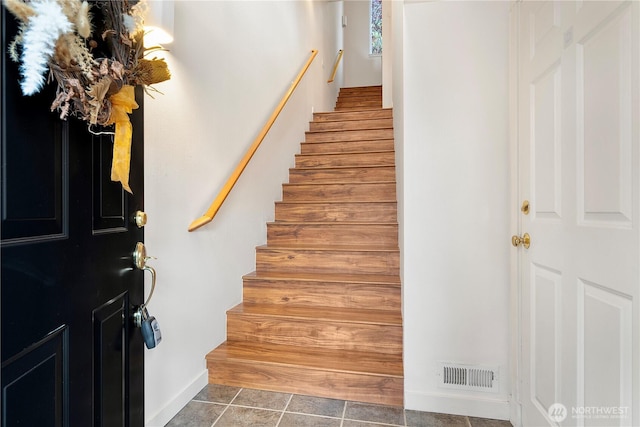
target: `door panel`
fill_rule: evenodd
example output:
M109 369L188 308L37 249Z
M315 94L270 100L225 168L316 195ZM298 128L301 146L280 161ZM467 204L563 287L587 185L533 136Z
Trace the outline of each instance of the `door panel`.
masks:
M532 236L530 249L518 248L521 289L522 425L565 425L640 425L640 405L632 393L640 388L640 336L638 328L633 327L638 318L640 242L639 212L640 124L640 2L524 2L519 5L518 91L519 197L531 201L530 215L520 214L520 234L527 232ZM614 416L584 413L590 408L619 412ZM565 413L548 411L555 404L564 405Z
M2 221L2 242L41 241L64 238L67 234L68 210L68 201L64 199L63 189L67 187L68 171L68 153L69 127L67 123L50 123L49 115L35 114L33 119L39 122L45 120L48 126L44 127L34 126L22 126L19 130L25 141L31 141L35 143L12 144L4 147L3 184L3 193L9 203L3 204ZM28 111L20 102L13 111L6 111L6 123L19 120L15 115L16 110L22 106ZM43 182L22 179L26 175L43 177ZM31 194L31 201L13 202L21 199L21 194ZM15 96L17 91L7 86L5 90L9 96ZM21 167L20 163L29 163Z
M33 96L25 97L20 92L18 66L8 58L6 48L16 31L16 22L1 7L2 27L1 146L2 173L0 202L2 238L1 326L2 390L0 414L3 426L143 426L143 342L140 332L132 323L132 310L143 302L143 272L133 268L132 254L138 241L143 241L143 231L133 223L134 211L143 209L143 146L142 93L139 89L136 94L140 108L131 115L133 138L130 182L134 195L124 192L119 183L110 182L112 139L109 135L95 136L88 132L86 124L73 118L63 122L49 108L55 96L54 84Z
M619 8L608 18L596 23L592 29L586 28L575 31L578 38L576 45L577 120L578 164L584 166L578 170L578 206L581 224L589 224L600 227L631 227L632 199L632 137L633 131L632 92L632 69L633 51L631 17L633 9L627 4Z
M533 265L531 281L531 323L532 327L531 340L531 368L532 376L531 381L532 399L536 407L546 409L557 401L559 389L558 377L561 369L560 356L561 318L560 305L561 307L560 294L561 275L557 272L540 266Z
M632 402L632 302L630 297L613 293L611 289L579 279L578 288L579 301L578 308L578 373L577 384L581 386L578 395L578 403L583 402L584 407L619 407L632 409ZM584 425L612 425L611 420L598 420L588 419ZM631 425L630 420L620 425Z
M93 186L92 190L93 194L93 224L92 229L94 234L127 232L127 199L124 191L112 182L110 178L111 174L111 164L113 143L111 137L103 136L92 136L93 144L92 143L93 169L92 178Z
M95 387L94 393L94 413L96 426L113 426L124 425L127 407L124 392L128 387L127 367L129 363L128 357L129 353L127 336L130 323L125 320L130 318L128 294L122 294L93 311L94 341L94 359L101 362L94 367L95 385L104 385Z
M68 329L63 327L52 333L40 342L35 344L20 354L3 364L2 375L3 389L2 396L5 407L2 419L2 426L10 426L12 420L21 420L23 425L35 426L46 425L64 426L69 424L64 420L68 413L68 401L65 397L64 385L69 383L67 356L68 358ZM23 405L24 396L31 396L33 405Z
M532 173L533 197L535 201L533 214L539 219L557 220L561 218L561 199L562 195L561 180L562 169L561 158L561 137L560 133L562 126L560 95L561 75L560 64L556 62L540 76L531 83L531 147L533 168Z

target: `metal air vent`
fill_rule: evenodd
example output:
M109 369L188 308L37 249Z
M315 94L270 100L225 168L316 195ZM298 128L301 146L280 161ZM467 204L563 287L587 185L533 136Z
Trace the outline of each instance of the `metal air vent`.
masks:
M491 392L498 392L499 387L498 376L498 370L497 368L455 364L447 363L441 363L439 371L439 387L468 390Z

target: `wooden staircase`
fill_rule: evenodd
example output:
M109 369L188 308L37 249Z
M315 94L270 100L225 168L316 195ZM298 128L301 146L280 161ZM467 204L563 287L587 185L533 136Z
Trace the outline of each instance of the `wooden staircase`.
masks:
M267 224L267 244L256 249L256 271L243 277L243 302L227 312L227 341L206 356L211 383L392 405L403 405L402 326L394 147L391 109L381 109L381 87L342 88L336 106L336 112L315 114L287 184L283 184L283 199L275 205L275 221Z

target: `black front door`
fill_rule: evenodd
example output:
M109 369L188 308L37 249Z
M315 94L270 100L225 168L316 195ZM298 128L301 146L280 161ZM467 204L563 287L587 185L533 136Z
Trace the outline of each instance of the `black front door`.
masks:
M34 96L26 97L20 93L18 65L8 59L7 45L16 33L17 24L1 6L2 12L1 165L1 340L2 426L44 427L49 426L143 426L143 339L131 320L134 308L143 302L143 272L133 268L132 253L144 234L133 222L134 212L143 209L143 149L142 96L139 90L136 97L141 107L132 114L133 140L130 184L134 194L125 193L120 184L110 181L112 136L92 136L85 123L72 118L64 122L48 109L55 95L53 85Z

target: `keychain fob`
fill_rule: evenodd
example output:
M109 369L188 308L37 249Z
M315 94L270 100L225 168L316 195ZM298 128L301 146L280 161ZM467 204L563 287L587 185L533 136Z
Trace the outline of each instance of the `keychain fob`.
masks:
M152 349L156 347L162 340L162 336L159 325L158 321L153 316L149 316L148 310L144 306L140 308L142 317L141 325L141 330L142 334L145 344L148 349Z

